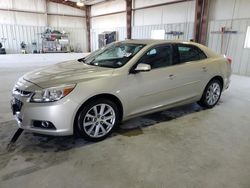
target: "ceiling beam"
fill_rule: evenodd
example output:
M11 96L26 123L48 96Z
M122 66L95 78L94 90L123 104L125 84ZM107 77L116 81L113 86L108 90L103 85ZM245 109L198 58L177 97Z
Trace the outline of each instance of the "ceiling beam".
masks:
M195 1L193 0L174 0L176 1L172 1L163 3L157 4L146 6L141 7L137 8L132 9L135 10L133 11L139 10L153 8L163 6L175 4L186 2L191 1Z
M62 0L48 0L48 1L61 4L75 8L82 10L86 10L85 6L81 7L77 6L75 2L68 1Z

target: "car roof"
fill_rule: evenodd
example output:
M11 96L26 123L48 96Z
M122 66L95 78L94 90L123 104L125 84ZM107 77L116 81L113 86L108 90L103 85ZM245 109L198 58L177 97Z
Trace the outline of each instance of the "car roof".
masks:
M148 39L126 39L128 40L121 41L119 42L130 43L137 44L154 45L168 43L174 44L173 43L190 44L196 46L203 50L206 54L206 55L210 57L212 56L216 56L220 55L216 53L207 47L201 44L193 42L181 40L164 40Z
M181 40L164 40L148 39L128 39L122 42L126 43L130 43L143 44L154 44L169 43L190 43L190 44L193 42L189 42Z

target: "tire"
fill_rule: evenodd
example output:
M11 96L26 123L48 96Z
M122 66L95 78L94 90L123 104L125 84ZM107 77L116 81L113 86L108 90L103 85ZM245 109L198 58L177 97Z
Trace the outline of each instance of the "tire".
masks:
M217 79L212 79L207 85L204 91L201 100L197 103L201 106L205 108L213 108L218 102L221 96L222 90L222 83Z
M78 135L82 137L86 140L95 142L103 140L109 136L114 130L118 125L120 117L119 111L117 105L113 102L109 100L105 99L97 99L87 104L80 109L76 116L76 122L75 126L77 134Z

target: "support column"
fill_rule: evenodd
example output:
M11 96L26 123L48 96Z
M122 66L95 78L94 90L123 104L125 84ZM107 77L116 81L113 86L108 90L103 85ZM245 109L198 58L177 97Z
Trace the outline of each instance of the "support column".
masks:
M49 4L48 0L45 0L45 15L44 13L45 17L46 27L48 27L48 2Z
M91 26L90 20L91 22L90 18L91 20L91 6L87 5L86 6L86 20L87 34L87 41L88 45L87 49L89 53L91 50L91 38L90 34Z
M205 45L206 44L207 36L208 22L208 18L209 10L210 0L196 0L195 15L195 19L194 34L194 38L195 42L197 42Z
M127 39L131 39L132 31L132 0L126 0L126 21L127 35Z

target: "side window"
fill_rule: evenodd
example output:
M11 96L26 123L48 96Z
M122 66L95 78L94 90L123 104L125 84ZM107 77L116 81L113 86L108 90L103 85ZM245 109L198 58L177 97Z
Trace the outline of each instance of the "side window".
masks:
M187 62L200 60L205 59L207 58L203 51L198 48L198 47L191 45L179 44L178 47L179 56L180 62L181 63Z
M138 63L150 64L152 69L165 67L168 66L172 65L172 46L170 45L162 45L155 47L151 49L142 56Z

